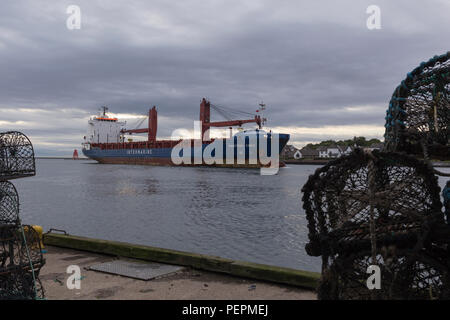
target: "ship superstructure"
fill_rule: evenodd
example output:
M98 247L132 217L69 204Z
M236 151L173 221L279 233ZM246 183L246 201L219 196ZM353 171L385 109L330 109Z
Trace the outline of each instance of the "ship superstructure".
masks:
M118 119L108 115L108 107L102 107L99 115L92 117L88 122L88 127L87 134L84 138L84 144L91 144L116 143L123 142L123 135L122 131L124 126L126 125L126 121L118 121Z

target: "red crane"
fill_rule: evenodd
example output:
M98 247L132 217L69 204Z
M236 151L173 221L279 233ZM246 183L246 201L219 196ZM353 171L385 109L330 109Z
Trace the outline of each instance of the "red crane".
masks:
M254 123L258 124L259 128L261 128L263 119L258 115L254 115L254 119L242 120L232 120L216 122L210 122L210 109L211 105L210 102L203 98L200 107L200 116L202 137L202 141L211 141L208 129L211 127L224 127L241 126L246 123Z
M211 106L210 102L203 98L200 107L200 116L202 137L202 141L211 141L208 129L211 127L224 127L241 126L247 123L257 123L260 129L265 119L262 119L259 115L255 115L254 119L242 120L232 120L216 122L210 122ZM127 133L131 134L134 133L148 133L148 142L156 142L157 122L157 111L154 105L153 108L149 110L148 117L148 128L123 130L120 132L124 134ZM218 107L214 106L217 111L219 111ZM249 114L245 112L241 112L241 113Z
M148 133L148 141L156 141L157 125L157 111L155 106L152 107L154 108L149 109L148 116L148 128L137 129L123 130L122 129L121 133L131 133L129 134L136 133Z

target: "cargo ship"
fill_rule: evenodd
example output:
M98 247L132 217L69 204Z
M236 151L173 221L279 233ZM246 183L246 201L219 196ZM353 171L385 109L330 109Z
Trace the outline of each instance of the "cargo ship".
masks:
M104 106L99 115L90 118L88 122L88 131L82 144L82 151L85 156L100 163L111 164L127 164L200 166L208 165L224 167L261 167L285 166L279 159L279 155L290 138L289 134L267 132L261 128L266 121L262 114L266 107L262 102L253 118L244 120L232 120L227 117L226 121L210 122L211 108L226 116L227 111L222 107L215 106L203 97L200 106L200 129L201 137L196 139L186 139L158 140L156 136L157 130L157 111L155 106L148 111L148 128L126 129L126 123L108 115L108 109ZM229 138L210 138L210 131L212 127L230 128L230 134ZM147 134L147 141L134 141L126 136L143 133ZM242 124L255 123L258 128L251 130L242 130ZM233 135L232 128L237 126L240 131Z

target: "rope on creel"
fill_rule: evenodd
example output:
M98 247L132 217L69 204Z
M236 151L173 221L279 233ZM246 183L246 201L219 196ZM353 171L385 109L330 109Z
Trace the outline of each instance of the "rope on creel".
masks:
M37 286L37 282L35 274L35 272L28 245L23 225L20 223L19 223L22 236L23 242L25 246L27 257L29 262L30 268L32 275L33 281L33 285L35 296L35 300L38 300Z

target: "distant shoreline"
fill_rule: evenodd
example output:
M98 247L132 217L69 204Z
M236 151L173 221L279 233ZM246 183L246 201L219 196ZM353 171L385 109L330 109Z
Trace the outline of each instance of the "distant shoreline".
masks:
M49 156L38 156L34 158L37 159L51 159L68 160L90 160L90 159L86 157L82 157L77 159L73 159L72 157L65 157Z
M288 160L281 160L280 158L280 161L282 161L286 164L306 165L322 165L327 164L330 160L292 160L294 159Z
M323 165L327 164L327 163L332 160L280 160L282 161L286 164L303 165ZM35 157L35 159L47 159L68 160L72 160L76 161L83 160L93 160L86 157L82 157L77 159L74 159L71 157L41 156L37 156L39 157ZM433 162L432 162L434 167L437 167L450 168L450 162L446 162L437 161Z
M327 160L294 160L290 159L292 160L280 160L282 161L286 164L303 165L324 165L331 161L335 159ZM436 161L432 161L433 167L437 167L450 168L450 162Z

